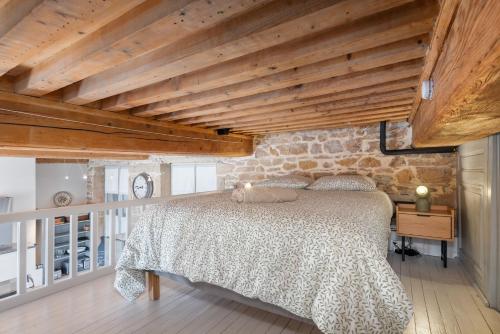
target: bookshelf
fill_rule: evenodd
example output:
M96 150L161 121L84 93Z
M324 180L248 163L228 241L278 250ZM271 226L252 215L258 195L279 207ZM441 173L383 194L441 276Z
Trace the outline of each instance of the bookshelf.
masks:
M64 278L70 274L70 217L55 217L54 234L54 280ZM78 250L78 272L86 271L90 269L90 251L91 247L90 226L90 219L89 215L80 215L77 220L78 230L77 248Z

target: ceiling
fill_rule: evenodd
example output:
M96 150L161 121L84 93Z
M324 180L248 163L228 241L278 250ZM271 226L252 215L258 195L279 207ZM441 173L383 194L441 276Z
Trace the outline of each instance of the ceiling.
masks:
M60 1L6 0L0 3L0 89L19 94L146 118L210 129L230 128L232 132L249 135L295 130L337 127L391 120L407 119L414 108L416 93L439 7L436 1L382 0L311 0L307 1L229 0L170 1L154 0Z

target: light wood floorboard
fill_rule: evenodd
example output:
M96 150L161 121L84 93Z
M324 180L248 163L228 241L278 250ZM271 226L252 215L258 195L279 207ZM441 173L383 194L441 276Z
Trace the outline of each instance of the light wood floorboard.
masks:
M19 307L0 313L0 333L75 333L82 334L165 333L196 334L200 333L215 334L247 333L288 334L296 333L307 334L321 333L315 326L279 316L183 286L162 277L161 297L159 301L150 302L145 294L133 303L128 303L115 292L112 286L113 276L107 276ZM481 295L471 282L458 261L450 260L448 269L442 268L439 258L426 256L408 257L406 261L402 262L399 255L392 253L388 257L388 261L402 282L414 304L414 315L405 333L445 334L492 333L500 333L500 313L485 306Z

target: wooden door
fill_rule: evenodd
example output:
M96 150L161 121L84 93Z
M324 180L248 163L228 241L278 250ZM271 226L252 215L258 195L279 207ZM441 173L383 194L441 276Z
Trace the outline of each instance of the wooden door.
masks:
M491 306L497 307L497 293L498 277L497 273L498 259L498 224L496 214L496 191L492 191L492 186L498 182L495 176L498 171L497 161L498 155L498 136L493 136L461 145L459 149L459 170L458 181L460 234L461 238L460 251L462 259L468 271L481 290Z

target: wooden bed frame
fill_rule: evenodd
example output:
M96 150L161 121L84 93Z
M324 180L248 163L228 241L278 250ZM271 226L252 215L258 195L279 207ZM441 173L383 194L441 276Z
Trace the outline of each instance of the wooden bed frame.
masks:
M229 299L248 306L253 307L282 316L313 324L311 319L300 317L278 306L255 299L246 297L235 292L218 286L203 282L192 282L185 277L166 272L154 271L147 271L148 292L150 300L158 300L160 297L160 276L162 276L177 282L208 293L219 296L223 298Z

